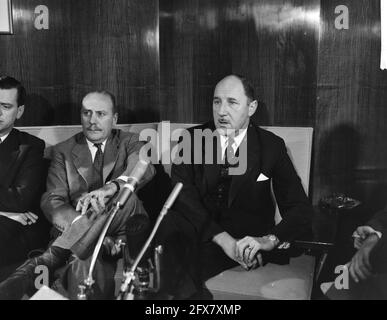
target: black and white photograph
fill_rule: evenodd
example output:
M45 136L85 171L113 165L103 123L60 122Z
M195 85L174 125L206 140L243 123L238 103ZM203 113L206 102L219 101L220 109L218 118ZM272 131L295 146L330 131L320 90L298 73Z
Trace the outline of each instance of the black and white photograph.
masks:
M0 0L0 300L131 300L144 319L228 316L240 319L260 305L251 300L387 300L387 0Z

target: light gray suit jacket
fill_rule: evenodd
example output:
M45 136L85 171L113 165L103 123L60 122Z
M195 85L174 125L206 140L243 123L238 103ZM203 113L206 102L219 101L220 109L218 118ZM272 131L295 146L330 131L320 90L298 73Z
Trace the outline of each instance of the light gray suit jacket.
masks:
M44 194L41 200L41 207L45 215L52 224L59 230L63 232L79 214L75 209L76 204L80 196L89 191L89 186L92 180L92 158L84 134L81 132L54 147L53 154L48 174L47 183L47 190ZM105 147L104 154L103 181L105 182L117 178L122 175L128 176L139 160L139 152L144 143L139 140L139 135L114 129L111 135L108 139ZM141 182L139 188L150 181L155 173L154 167L150 165Z

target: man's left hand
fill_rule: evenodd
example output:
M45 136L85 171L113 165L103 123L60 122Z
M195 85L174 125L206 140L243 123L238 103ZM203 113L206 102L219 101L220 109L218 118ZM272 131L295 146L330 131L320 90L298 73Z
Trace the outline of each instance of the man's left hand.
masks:
M261 237L255 237L247 236L236 242L236 255L237 259L244 261L248 265L252 265L256 259L257 254L261 251L271 251L279 244L271 240L267 236Z

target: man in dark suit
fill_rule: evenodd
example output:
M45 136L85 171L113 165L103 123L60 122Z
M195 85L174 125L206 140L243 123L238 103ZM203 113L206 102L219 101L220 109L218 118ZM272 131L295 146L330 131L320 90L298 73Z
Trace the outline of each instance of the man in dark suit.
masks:
M43 192L46 177L43 156L45 146L44 141L13 128L15 121L23 115L26 92L24 88L18 80L7 76L0 77L0 278L4 277L1 269L10 264L19 262L25 259L31 250L44 246L48 240L48 224L41 212L39 205L39 201Z
M213 121L190 130L191 138L195 130L209 130L214 133L213 164L194 163L195 153L201 153L204 160L208 150L191 139L191 163L173 164L171 176L173 183L181 182L184 186L170 215L166 217L159 233L159 242L164 243L165 251L169 258L165 259L167 265L169 259L176 265L180 262L182 266L178 271L173 266L164 266L166 279L175 279L164 283L166 291L178 298L187 298L202 287L202 282L226 269L239 265L249 270L274 259L276 248L282 242L292 241L304 232L309 231L312 213L312 209L288 154L283 140L271 133L260 128L251 122L250 118L258 108L252 87L243 77L231 75L220 81L215 88L213 100ZM271 193L271 182L283 221L275 225L275 209ZM187 150L182 146L182 152Z
M108 216L104 211L106 202L114 197L127 180L130 173L138 162L140 150L144 144L139 141L138 135L114 129L118 116L113 95L106 91L90 92L83 98L81 112L82 132L55 146L47 180L47 190L41 201L42 210L57 230L63 233L42 256L26 263L7 282L0 285L0 297L13 298L31 290L34 277L33 269L36 265L43 264L53 271L64 265L69 258L70 260L62 275L69 299L76 299L78 291L78 286L87 276L90 263L90 256ZM141 203L136 196L132 195L123 209L119 211L109 228L104 244L107 252L113 254L117 251L116 242L125 238L125 225L133 215L147 215ZM114 291L115 260L99 259L95 269L96 291L100 293L99 298L112 298ZM139 184L139 188L150 181L154 174L154 167L150 164ZM75 255L70 257L72 251Z

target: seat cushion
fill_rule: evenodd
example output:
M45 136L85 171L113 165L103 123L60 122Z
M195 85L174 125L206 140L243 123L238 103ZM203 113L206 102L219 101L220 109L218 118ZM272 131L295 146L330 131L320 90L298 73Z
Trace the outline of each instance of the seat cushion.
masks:
M275 299L284 300L303 300L310 299L313 285L313 277L315 261L314 257L306 255L301 256L290 259L290 264L286 265L268 264L261 268L250 271L245 271L242 267L238 266L223 272L216 276L206 281L205 285L213 295L215 300L226 300L230 299L241 300Z

